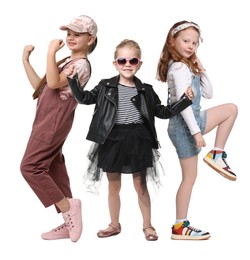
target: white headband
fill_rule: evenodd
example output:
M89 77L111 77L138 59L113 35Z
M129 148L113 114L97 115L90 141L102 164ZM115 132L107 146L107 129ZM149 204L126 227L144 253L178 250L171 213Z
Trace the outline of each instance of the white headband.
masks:
M189 27L193 27L197 29L199 31L201 42L203 41L203 40L201 36L201 31L198 25L195 24L191 22L188 22L184 23L180 25L179 25L173 29L171 33L173 37L176 34L180 31L185 29Z

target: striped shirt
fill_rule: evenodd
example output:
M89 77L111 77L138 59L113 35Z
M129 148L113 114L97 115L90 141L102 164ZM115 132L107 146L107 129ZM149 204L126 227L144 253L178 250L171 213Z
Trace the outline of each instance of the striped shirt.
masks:
M118 87L118 112L115 124L132 124L143 123L143 120L139 112L132 102L131 99L138 94L136 87L129 87L119 84Z

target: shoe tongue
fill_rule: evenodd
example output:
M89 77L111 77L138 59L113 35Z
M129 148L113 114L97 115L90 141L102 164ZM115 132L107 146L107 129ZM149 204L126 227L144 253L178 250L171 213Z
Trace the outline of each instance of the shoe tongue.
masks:
M225 151L223 151L222 156L222 158L226 159L227 157L227 155Z
M189 226L190 222L187 220L183 222L183 226L185 227Z

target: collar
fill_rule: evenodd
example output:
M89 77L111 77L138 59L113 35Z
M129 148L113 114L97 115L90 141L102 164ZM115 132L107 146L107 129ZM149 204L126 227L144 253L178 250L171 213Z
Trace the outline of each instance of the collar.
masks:
M103 82L104 86L109 87L117 88L117 87L119 83L120 77L119 75L116 76L109 79L104 79ZM142 83L140 79L135 76L134 75L134 79L135 85L138 91L145 91L145 88L143 83Z

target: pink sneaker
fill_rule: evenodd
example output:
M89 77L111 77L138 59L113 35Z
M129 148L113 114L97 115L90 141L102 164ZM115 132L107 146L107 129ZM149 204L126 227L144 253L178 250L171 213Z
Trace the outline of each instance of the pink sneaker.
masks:
M56 228L51 230L52 231L46 232L41 235L42 239L49 240L54 240L61 239L70 238L69 232L65 224L63 224L61 225Z
M77 242L79 239L81 235L82 231L82 222L81 205L81 201L78 199L69 199L70 206L70 210L62 214L63 217L65 221L66 228L68 229L70 238L72 242Z

